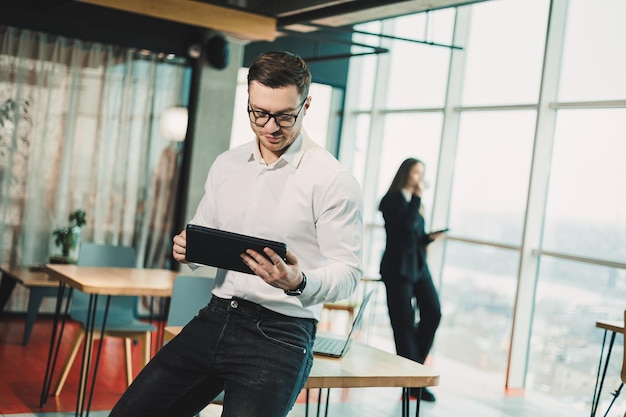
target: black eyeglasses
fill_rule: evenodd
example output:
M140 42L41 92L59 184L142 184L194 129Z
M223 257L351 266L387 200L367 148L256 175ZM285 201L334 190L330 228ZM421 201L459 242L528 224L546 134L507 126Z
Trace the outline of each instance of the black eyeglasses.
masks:
M294 126L299 116L306 101L306 97L301 104L297 113L295 114L289 114L279 113L275 114L264 111L259 110L255 110L250 107L250 103L248 101L248 112L250 121L256 125L256 126L263 127L273 118L279 127L288 128Z

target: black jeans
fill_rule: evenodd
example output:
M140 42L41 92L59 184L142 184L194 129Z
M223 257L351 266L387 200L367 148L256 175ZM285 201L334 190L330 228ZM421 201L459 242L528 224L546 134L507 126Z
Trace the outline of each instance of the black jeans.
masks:
M254 303L236 298L229 300L213 297L210 303L171 341L165 345L141 372L112 410L110 417L137 417L148 416L177 417L194 416L224 390L224 402L223 417L275 417L284 416L289 412L308 377L313 362L312 347L317 325L316 320L290 317L274 312Z
M441 310L439 298L429 273L425 273L416 283L406 282L386 278L385 282L389 315L393 331L397 354L420 363L424 363L432 346L437 328L441 319ZM419 314L419 321L416 325L416 309Z

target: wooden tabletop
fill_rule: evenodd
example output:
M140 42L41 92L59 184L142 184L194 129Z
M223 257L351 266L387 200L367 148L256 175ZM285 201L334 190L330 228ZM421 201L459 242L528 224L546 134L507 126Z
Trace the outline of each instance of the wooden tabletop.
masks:
M304 388L344 388L367 387L419 387L434 386L439 384L439 374L433 370L419 363L407 359L355 341L343 358L334 358L315 356L313 366L306 384ZM170 340L180 332L182 326L167 326L165 330L165 340Z
M0 265L0 271L18 282L25 287L57 287L60 283L55 279L45 272L45 267L10 266L9 264L4 263Z
M178 273L170 270L162 269L148 269L105 267L89 267L73 265L47 264L45 269L48 274L72 287L89 294L123 295L166 297L171 296L174 280Z
M617 321L597 321L596 323L596 327L611 331L617 333L624 333L624 322L616 320Z
M344 357L340 359L316 356L305 388L339 388L362 387L417 387L434 386L439 384L439 375L431 369L421 364L410 360L355 341Z

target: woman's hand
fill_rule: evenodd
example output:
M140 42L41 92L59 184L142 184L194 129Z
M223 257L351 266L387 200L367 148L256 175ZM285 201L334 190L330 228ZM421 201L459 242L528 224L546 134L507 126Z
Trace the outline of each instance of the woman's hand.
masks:
M426 183L424 181L420 181L414 185L413 190L413 194L419 197L421 197L421 196L423 192L427 187Z

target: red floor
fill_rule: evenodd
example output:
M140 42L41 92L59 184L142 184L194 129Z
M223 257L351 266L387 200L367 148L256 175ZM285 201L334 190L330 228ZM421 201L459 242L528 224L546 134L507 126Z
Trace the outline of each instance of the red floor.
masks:
M38 318L27 346L21 344L23 335L24 319L17 317L4 317L0 318L0 415L24 413L57 412L75 411L80 366L81 352L77 357L62 392L59 397L50 397L44 407L39 406L49 348L52 326L52 318ZM114 338L105 338L98 374L98 379L91 406L92 410L110 410L114 404L126 388L123 343L122 339ZM75 324L68 322L65 329L51 390L55 389L59 373L77 328ZM136 343L133 347L133 370L137 373L140 368L141 356L140 345Z

